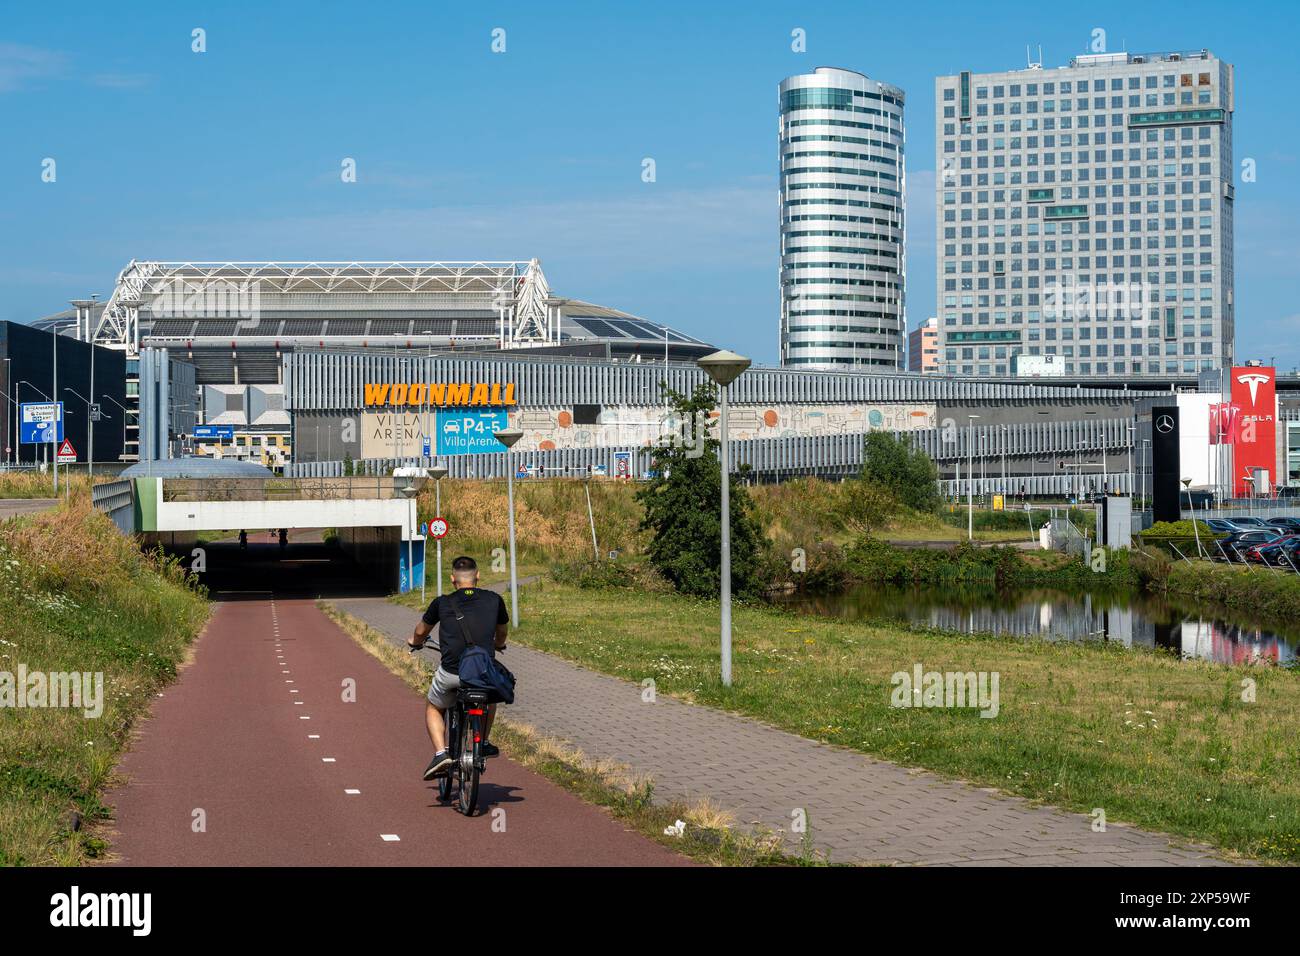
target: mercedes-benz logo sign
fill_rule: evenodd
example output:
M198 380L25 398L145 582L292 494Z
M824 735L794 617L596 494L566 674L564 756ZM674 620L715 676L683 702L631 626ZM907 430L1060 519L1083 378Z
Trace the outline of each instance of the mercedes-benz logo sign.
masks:
M1174 429L1174 422L1172 417L1168 415L1162 415L1156 421L1155 425L1157 430L1163 434L1168 434Z

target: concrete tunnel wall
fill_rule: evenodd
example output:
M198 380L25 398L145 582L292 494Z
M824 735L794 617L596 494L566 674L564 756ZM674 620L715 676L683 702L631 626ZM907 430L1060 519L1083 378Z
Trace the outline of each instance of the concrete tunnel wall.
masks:
M424 540L417 538L410 542L411 559L414 565L414 574L407 574L408 543L401 538L402 528L389 526L385 527L345 527L336 529L340 549L384 586L403 592L419 585L424 573Z

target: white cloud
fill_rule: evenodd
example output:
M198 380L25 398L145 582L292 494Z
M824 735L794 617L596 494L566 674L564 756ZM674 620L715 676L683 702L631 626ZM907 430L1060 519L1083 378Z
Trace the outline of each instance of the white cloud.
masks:
M115 73L101 73L90 76L91 84L103 88L121 90L131 90L144 88L152 83L153 77L147 74Z
M0 43L0 93L13 92L22 88L30 81L56 75L62 72L67 59L62 53L10 43Z

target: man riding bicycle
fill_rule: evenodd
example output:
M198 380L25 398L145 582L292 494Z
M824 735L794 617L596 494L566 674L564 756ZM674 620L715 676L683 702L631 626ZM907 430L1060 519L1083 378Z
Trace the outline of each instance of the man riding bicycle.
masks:
M495 657L495 651L506 648L509 615L503 600L496 592L478 587L479 575L476 562L466 555L453 560L451 576L453 593L435 598L423 615L408 643L411 648L422 648L436 625L439 629L438 645L441 659L427 695L426 727L436 752L422 777L425 781L447 773L453 762L449 754L444 717L445 710L456 705L460 657L467 647L466 631L471 642ZM493 704L487 711L481 751L484 756L496 756L500 750L487 742L496 710Z

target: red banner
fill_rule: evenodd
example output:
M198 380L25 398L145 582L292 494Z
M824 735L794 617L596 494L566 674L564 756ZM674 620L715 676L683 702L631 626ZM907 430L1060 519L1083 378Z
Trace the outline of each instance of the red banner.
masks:
M1238 498L1253 494L1253 483L1245 479L1254 478L1254 468L1266 470L1270 490L1277 480L1275 368L1270 367L1249 366L1231 368L1231 392L1232 406L1229 410L1229 427L1225 430L1233 447L1233 492Z

